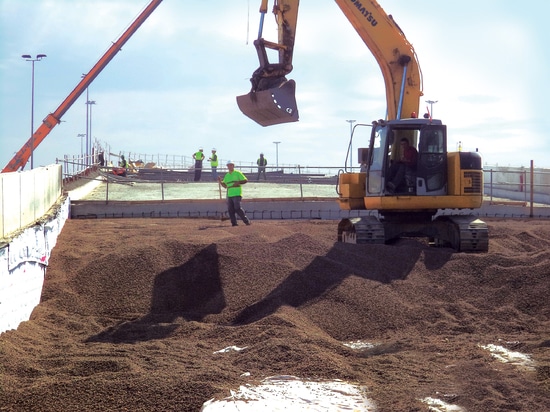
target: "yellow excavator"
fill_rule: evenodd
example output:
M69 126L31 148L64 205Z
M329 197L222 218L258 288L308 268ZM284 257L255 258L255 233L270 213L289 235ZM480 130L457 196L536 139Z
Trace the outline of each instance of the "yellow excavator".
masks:
M416 53L391 15L387 15L375 0L334 0L374 56L381 69L385 84L387 105L387 118L373 121L368 147L358 149L358 158L363 170L359 173L339 172L338 181L339 206L345 210L367 210L376 212L362 217L343 219L338 226L338 240L343 242L384 244L401 237L426 237L433 246L451 247L457 251L468 252L486 252L488 248L488 229L486 223L471 214L470 210L481 207L483 198L483 173L481 156L476 152L448 152L446 126L428 114L418 118L420 99L422 95L422 77ZM286 77L292 70L292 60L298 16L299 0L274 0L272 9L278 26L278 42L270 42L262 38L264 18L268 10L268 0L262 0L260 8L261 17L258 37L254 42L260 64L252 75L250 92L237 98L237 104L243 113L262 126L299 121L295 95L296 83ZM414 161L403 166L404 149L408 146L414 148ZM278 60L275 64L269 61L266 49L278 51Z

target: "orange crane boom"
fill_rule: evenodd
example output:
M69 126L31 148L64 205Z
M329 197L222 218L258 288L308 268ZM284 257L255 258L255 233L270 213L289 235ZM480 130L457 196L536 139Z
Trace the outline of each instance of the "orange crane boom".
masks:
M60 123L62 117L81 95L121 49L124 45L163 0L152 0L148 5L125 31L116 42L115 41L87 74L82 79L74 89L65 99L54 112L49 114L29 139L2 170L2 173L22 170L28 161L33 151L47 136L54 127Z

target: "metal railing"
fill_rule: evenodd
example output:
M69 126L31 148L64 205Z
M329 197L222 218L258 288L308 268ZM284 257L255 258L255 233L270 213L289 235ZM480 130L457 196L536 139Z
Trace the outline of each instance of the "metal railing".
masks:
M138 170L135 172L129 171L125 177L115 175L109 167L96 167L94 173L88 174L82 173L76 178L81 179L84 185L87 180L101 180L105 182L86 195L86 200L103 201L150 201L197 200L218 199L225 198L226 190L219 185L217 180L213 180L210 168L202 169L200 182L194 182L195 169L167 169L159 168ZM236 165L237 169L242 171L247 177L250 183L245 187L246 198L251 199L288 198L298 199L313 198L337 198L336 186L338 168L330 168L330 174L308 173L299 166L294 166L287 170L283 167L273 168L266 167L266 178L257 179L258 175L258 167L247 166L243 167ZM227 171L226 167L218 169L218 175L223 176ZM134 187L129 191L128 186ZM70 177L66 181L72 181Z
M156 155L154 163L152 156L127 153L126 157L132 161L141 160L142 164L155 163L155 167L134 170L129 173L127 178L121 179L110 173L111 168L103 168L103 177L108 183L102 200L120 200L116 190L112 190L115 184L140 184L149 195L146 200L169 200L187 198L182 196L200 196L210 198L215 196L211 193L191 193L180 190L184 184L194 181L194 160L189 156ZM536 168L491 166L485 165L484 170L484 194L490 202L505 200L527 203L550 204L550 169ZM278 166L266 166L267 183L289 184L287 190L283 190L279 197L303 198L308 197L337 197L337 177L341 167L320 166L282 165ZM62 162L64 179L87 178L88 165L93 161L80 156L65 156ZM252 183L258 179L258 166L251 162L236 162L236 168L244 173ZM212 181L210 165L206 161L202 170L201 182ZM251 194L260 197L273 197L268 190ZM222 176L226 171L225 162L220 160L222 167L218 167L218 174ZM158 161L162 161L163 167L156 166ZM353 172L360 172L357 167ZM108 163L112 163L107 157Z
M550 170L546 169L530 167L529 168L519 167L512 167L486 166L484 169L484 194L489 197L490 201L495 201L495 198L502 198L525 203L533 203L550 204Z

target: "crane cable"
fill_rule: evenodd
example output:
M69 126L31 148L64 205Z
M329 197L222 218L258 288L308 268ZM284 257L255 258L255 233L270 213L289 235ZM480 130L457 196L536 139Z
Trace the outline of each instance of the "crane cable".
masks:
M250 19L250 0L248 0L247 3L247 17L246 36L246 40L245 44L248 45L249 43L249 37Z

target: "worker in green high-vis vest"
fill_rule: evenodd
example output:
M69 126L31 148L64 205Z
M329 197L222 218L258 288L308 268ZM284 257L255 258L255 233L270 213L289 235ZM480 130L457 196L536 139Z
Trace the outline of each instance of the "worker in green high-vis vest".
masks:
M212 180L217 181L218 176L217 172L218 162L218 157L217 153L216 148L213 148L211 152L213 152L212 153L209 159L211 167Z
M195 161L195 171L194 180L195 182L200 181L202 170L202 165L203 161L205 158L205 156L203 152L203 148L201 147L197 152L193 154L193 158Z
M228 171L223 178L220 176L218 179L222 187L227 188L227 196L226 203L227 201L228 212L232 226L238 226L236 217L239 216L246 225L251 225L250 221L241 205L242 197L242 185L246 184L248 180L244 174L240 171L235 169L235 165L233 161L228 161L227 164Z

